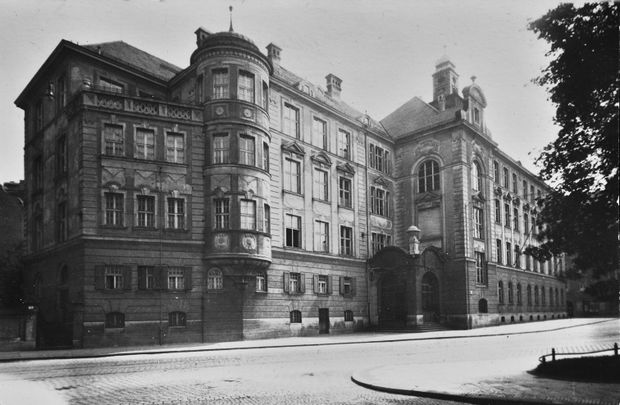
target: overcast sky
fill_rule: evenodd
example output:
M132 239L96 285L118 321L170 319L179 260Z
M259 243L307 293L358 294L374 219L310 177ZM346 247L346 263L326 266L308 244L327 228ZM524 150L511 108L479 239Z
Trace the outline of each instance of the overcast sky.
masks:
M0 115L3 120L2 146L0 150L0 183L23 179L23 111L14 106L14 101L62 38L82 44L121 40L183 68L187 67L191 53L195 47L194 31L200 26L212 32L227 30L229 22L228 6L233 5L234 30L251 38L266 54L265 46L273 42L282 48L282 66L324 88L326 74L333 73L342 79L342 100L380 120L412 97L417 96L428 102L432 97L432 73L445 48L460 75L460 89L469 84L471 75L475 75L487 98L486 121L498 146L535 173L534 157L558 132L552 121L554 108L547 100L547 92L531 82L548 62L544 55L548 46L527 29L527 23L557 5L557 1L431 0L427 1L397 0L367 1L305 0L199 0L0 0L0 74Z

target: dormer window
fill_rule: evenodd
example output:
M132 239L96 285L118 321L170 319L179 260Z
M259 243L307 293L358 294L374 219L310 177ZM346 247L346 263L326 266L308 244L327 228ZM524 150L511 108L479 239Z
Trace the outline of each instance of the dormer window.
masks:
M474 123L479 124L480 124L480 120L481 116L480 115L480 111L478 108L474 107L473 112L473 117Z

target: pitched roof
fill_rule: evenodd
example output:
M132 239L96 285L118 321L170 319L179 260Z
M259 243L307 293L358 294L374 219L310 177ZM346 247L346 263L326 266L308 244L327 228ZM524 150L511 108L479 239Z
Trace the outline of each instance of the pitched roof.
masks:
M324 104L338 111L352 119L364 123L364 118L368 115L357 110L338 98L334 98L328 95L326 91L320 87L313 84L279 65L274 65L274 76L288 84L292 87L300 89L300 84L309 86L312 92L311 96ZM369 127L374 130L387 136L381 124L377 121L368 116L369 120Z
M393 112L380 121L385 129L392 138L397 138L420 129L434 125L439 123L453 120L458 109L456 108L450 108L443 111L440 111L416 96L406 102Z
M122 41L115 41L88 45L83 46L92 51L99 52L102 56L119 61L152 75L163 80L169 80L183 69L150 54L128 44Z

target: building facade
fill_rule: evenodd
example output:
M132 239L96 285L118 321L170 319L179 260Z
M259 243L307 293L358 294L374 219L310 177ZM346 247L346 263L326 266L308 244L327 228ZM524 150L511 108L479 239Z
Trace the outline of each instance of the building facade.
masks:
M439 324L459 329L564 316L564 284L557 279L563 258L542 264L520 253L534 241L536 198L547 190L544 184L498 148L484 124L485 95L475 82L458 92L458 74L447 56L438 61L433 78L434 98L429 104L415 97L380 122L348 106L341 98L342 79L328 73L324 89L281 67L281 48L271 43L264 55L251 40L233 31L214 33L199 28L189 66L184 70L120 41L80 47L63 39L15 102L25 113L25 159L28 242L27 301L38 307L38 345L80 347L210 341L351 332L374 327L405 328L423 324ZM418 236L407 232L414 224L422 231ZM409 249L419 243L421 254Z

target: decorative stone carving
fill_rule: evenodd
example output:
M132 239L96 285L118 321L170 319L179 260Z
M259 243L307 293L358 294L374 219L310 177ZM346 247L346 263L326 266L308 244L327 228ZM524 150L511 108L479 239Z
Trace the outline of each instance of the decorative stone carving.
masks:
M111 182L119 184L122 188L126 183L125 178L125 169L119 168L103 167L102 172L102 184L104 185Z

